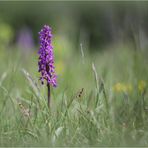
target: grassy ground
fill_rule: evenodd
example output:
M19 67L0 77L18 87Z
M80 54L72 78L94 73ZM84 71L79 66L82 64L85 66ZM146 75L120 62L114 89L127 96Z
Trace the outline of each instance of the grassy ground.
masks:
M70 52L67 56L61 55L61 57L56 56L56 65L58 76L58 87L51 90L52 94L51 106L50 111L47 106L47 90L46 86L42 86L38 80L39 76L37 69L37 56L36 51L29 54L22 54L16 50L1 50L0 53L0 132L0 146L148 146L148 107L147 94L146 90L148 79L148 67L147 50L139 50L135 51L132 47L125 47L119 46L91 54L88 52L84 51L84 59L81 55L80 49L76 52Z

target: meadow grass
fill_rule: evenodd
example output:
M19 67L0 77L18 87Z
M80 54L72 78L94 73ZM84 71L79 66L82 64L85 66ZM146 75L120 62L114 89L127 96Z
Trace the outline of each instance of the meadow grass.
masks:
M84 51L84 53L81 57L82 50L71 51L66 58L63 54L58 63L56 68L58 73L58 87L51 90L51 108L48 110L47 101L47 90L46 86L42 86L38 80L39 76L37 64L38 59L37 50L25 55L16 49L10 50L1 50L0 53L0 115L0 146L148 146L148 121L147 94L146 90L148 79L148 70L147 66L148 62L146 55L146 50L135 51L132 47L116 46L99 52L91 53Z

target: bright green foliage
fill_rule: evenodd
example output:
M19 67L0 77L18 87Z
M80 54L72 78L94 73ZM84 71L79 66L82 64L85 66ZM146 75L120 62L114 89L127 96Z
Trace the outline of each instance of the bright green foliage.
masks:
M0 48L2 49L6 47L6 45L7 47L10 42L11 40L12 42L13 32L13 31L10 25L6 23L5 23L0 20L0 33L1 31L0 36Z

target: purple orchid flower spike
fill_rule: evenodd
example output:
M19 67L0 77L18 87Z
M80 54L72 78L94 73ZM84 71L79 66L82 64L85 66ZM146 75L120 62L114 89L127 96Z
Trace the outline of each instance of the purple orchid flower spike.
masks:
M42 84L44 84L45 80L47 82L48 92L48 106L50 106L50 85L52 85L54 87L58 86L57 85L57 77L55 73L54 60L53 47L51 43L52 41L52 36L51 29L48 25L44 25L44 26L39 33L40 44L40 48L38 53L39 55L39 59L38 63L39 69L38 71L42 74L41 75L40 79Z

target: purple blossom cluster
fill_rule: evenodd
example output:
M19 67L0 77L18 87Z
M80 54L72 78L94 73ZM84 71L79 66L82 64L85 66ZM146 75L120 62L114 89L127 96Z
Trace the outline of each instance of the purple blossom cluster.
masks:
M49 84L52 85L54 87L58 86L57 85L57 77L55 73L54 60L53 49L53 45L52 47L51 42L52 36L51 29L48 25L44 25L44 26L39 33L40 37L39 36L40 42L40 48L38 53L39 55L39 62L38 60L39 71L41 74L41 75L40 79L42 84L44 84L44 80L46 80L48 85Z

